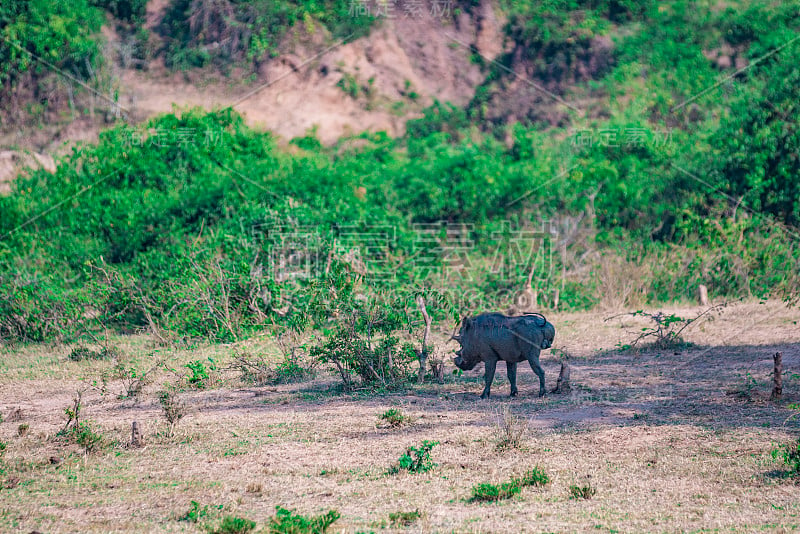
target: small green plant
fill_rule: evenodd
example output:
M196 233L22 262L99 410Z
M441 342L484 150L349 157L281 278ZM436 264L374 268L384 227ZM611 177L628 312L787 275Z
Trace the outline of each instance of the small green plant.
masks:
M634 349L642 341L648 339L652 340L651 347L658 350L663 350L683 348L690 346L681 336L685 329L707 314L723 309L726 305L720 304L711 306L693 318L689 319L682 318L674 314L669 314L662 312L651 313L641 310L617 315L604 319L607 321L613 318L627 315L635 317L639 316L647 318L654 324L650 327L644 327L634 340L629 344L617 344L620 350Z
M344 71L340 80L335 84L353 99L357 99L361 93L362 89L355 76Z
M483 483L473 486L471 496L469 500L472 502L486 502L504 500L512 497L521 491L521 487L510 482L505 482L500 485L496 485L491 483Z
M398 428L409 424L413 421L412 417L403 414L401 410L394 408L387 410L379 416L379 423L382 423L392 428Z
M209 377L208 370L204 362L200 360L196 360L184 365L191 373L187 378L187 382L191 385L195 387L201 388L205 387L205 384ZM213 367L213 360L212 362L212 369Z
M122 363L118 363L114 368L112 372L112 378L121 381L123 386L123 391L118 396L119 399L137 399L149 381L149 372L142 371L134 366L127 366Z
M791 443L782 445L772 450L771 454L773 458L782 460L788 469L787 476L800 481L800 437L797 440Z
M182 516L177 519L180 521L184 521L193 523L197 523L201 519L205 517L208 513L208 505L202 506L196 501L192 500L190 504L190 509Z
M389 518L390 522L393 526L409 526L418 520L422 515L418 509L410 512L394 512L389 514Z
M730 389L727 393L739 399L746 401L752 401L758 387L758 383L750 372L746 372L744 376L742 377L743 383L735 387Z
M277 505L275 517L271 518L268 527L268 532L272 534L320 534L325 533L332 524L339 519L340 515L338 511L334 510L330 510L326 513L318 516L307 517L283 508Z
M97 451L105 445L105 438L99 433L94 431L89 424L81 421L80 416L82 408L82 392L78 391L74 397L72 405L65 408L64 412L67 418L67 421L64 428L56 434L83 447L86 454Z
M256 526L256 522L248 519L234 516L225 516L217 527L209 529L210 534L246 534L254 530Z
M100 433L96 432L90 427L88 423L84 422L72 430L72 437L77 444L84 448L85 453L88 454L100 450L105 444L105 439Z
M275 376L273 380L276 383L293 383L301 381L313 375L315 371L310 367L304 366L298 358L287 355L284 359L277 364L274 372Z
M549 476L539 467L534 467L534 468L526 472L521 479L517 479L522 486L535 486L540 487L545 485L550 482Z
M82 409L82 391L77 391L73 399L73 404L65 408L64 411L67 421L64 428L58 434L65 434L71 429L76 429L79 425L80 413Z
M25 436L28 432L30 427L29 428L29 424L25 423L23 423L18 426L17 431L18 436L21 437Z
M177 398L175 394L168 391L163 391L159 393L159 399L162 409L162 413L168 424L168 429L167 434L170 438L174 434L174 430L178 423L185 415L185 404Z
M587 500L592 498L596 493L596 489L589 483L582 486L575 484L569 485L570 498L575 499L583 499Z
M549 483L549 478L547 474L539 468L536 467L526 472L522 477L512 477L509 481L498 485L490 483L483 483L473 486L469 500L471 502L490 502L502 500L510 498L519 493L523 487L534 486L540 487Z
M430 455L431 451L439 442L435 441L424 440L419 447L409 446L404 454L399 457L397 466L393 467L389 472L396 473L403 470L413 473L422 473L430 471L437 465L432 460Z

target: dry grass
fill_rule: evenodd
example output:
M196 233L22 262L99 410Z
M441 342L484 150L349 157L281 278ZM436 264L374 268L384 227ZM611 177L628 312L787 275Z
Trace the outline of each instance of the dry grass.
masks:
M787 421L787 403L798 402L800 352L800 312L771 303L731 305L716 321L687 330L686 338L697 346L680 352L615 353L611 349L639 326L630 318L604 323L602 314L562 314L551 317L558 329L557 344L571 352L573 393L538 399L531 369L520 369L520 398L508 399L508 384L500 367L493 401L478 401L480 369L400 393L376 397L338 394L330 377L307 383L255 388L238 385L234 375L224 371L204 390L187 388L181 395L188 412L169 438L157 394L176 375L162 369L136 402L101 394L78 379L95 372L107 362L69 362L67 348L27 347L1 355L0 414L21 406L28 432L18 435L19 422L0 422L0 441L7 442L0 488L0 531L87 532L199 532L230 514L251 519L264 529L278 505L310 516L336 509L342 516L331 528L332 533L390 529L429 532L610 531L785 531L800 529L800 506L795 485L775 475L780 466L770 456L771 449L797 435L799 417ZM64 424L63 411L80 387L85 387L82 415L115 446L85 457L80 447L52 439ZM472 486L483 482L507 480L539 465L551 478L550 484L496 504L467 503ZM441 442L431 453L438 466L430 473L386 475L404 449L428 439ZM528 423L524 447L496 449L498 416L508 406ZM223 368L237 347L210 347L161 353L175 369L186 362L213 356ZM783 403L768 402L772 352L782 350L786 369ZM376 428L377 417L392 407L414 417L415 424L397 429ZM120 339L130 357L146 359L153 349L147 338ZM748 372L756 382L749 401L727 394ZM591 476L592 499L571 499L570 486ZM417 509L422 517L407 527L390 521L390 514ZM198 523L179 521L193 501L209 509ZM128 449L131 421L139 421L147 445ZM545 353L542 361L550 384L556 378L559 363ZM668 310L690 317L694 309Z

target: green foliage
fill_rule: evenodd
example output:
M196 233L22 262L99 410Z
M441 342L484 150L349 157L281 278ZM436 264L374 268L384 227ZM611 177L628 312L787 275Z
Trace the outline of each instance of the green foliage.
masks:
M256 522L248 519L234 516L225 516L217 526L209 529L209 534L246 534L254 530L256 526Z
M401 410L394 408L387 410L379 416L379 420L385 423L392 428L398 428L410 424L413 420L411 416L404 415Z
M2 92L14 87L24 74L32 74L35 78L43 75L49 68L32 58L31 53L43 59L57 68L86 79L91 69L100 59L100 48L97 34L103 21L102 12L94 7L86 0L76 0L68 3L43 0L4 0L0 6L0 83L3 88Z
M422 515L418 509L413 511L407 512L393 512L389 514L389 520L392 526L397 526L408 527L422 517Z
M341 517L337 510L330 510L324 514L316 516L308 517L277 506L275 516L271 518L268 527L268 532L272 534L324 534L332 524Z
M573 499L582 499L587 500L592 498L596 493L596 488L591 485L587 483L588 484L582 485L573 484L569 486L570 498Z
M788 469L788 476L796 479L800 479L800 437L795 441L781 446L772 450L771 454L774 459L780 459Z
M611 294L605 276L633 284L630 307L691 298L702 283L717 297L792 297L800 286L798 159L798 49L797 42L758 62L754 60L785 44L800 30L800 10L794 3L738 2L720 9L702 8L683 0L665 2L552 0L506 4L513 53L499 60L554 88L576 74L597 37L614 37L613 57L576 95L601 98L603 112L550 128L522 124L487 133L474 106L466 110L436 102L408 124L405 138L365 133L324 148L313 130L284 149L271 135L250 130L233 110L185 110L157 117L138 127L120 125L101 133L98 143L76 146L53 174L37 170L15 180L13 193L0 198L0 340L18 342L81 341L85 333L107 328L122 332L154 330L166 340L240 341L268 327L300 333L318 330L313 357L336 367L348 388L402 385L416 357L400 340L414 327L408 313L415 294L436 295L435 321L468 309L506 306L509 293L522 286L532 260L542 306L551 306L554 288L560 288L560 309L589 309ZM161 32L170 35L167 53L173 66L265 58L292 28L316 29L319 22L341 38L370 21L349 17L350 2L174 1L170 5ZM140 20L144 2L137 0L99 0L71 5L13 1L0 6L0 34L74 73L97 63L95 36L105 8L121 20ZM529 231L546 219L558 226L552 257L517 258L511 228ZM6 81L39 68L0 40L0 60ZM715 86L724 72L706 55L729 44L729 58L753 64L726 84ZM455 270L441 245L459 223L465 225L463 269ZM282 381L299 377L303 366L288 358L273 371ZM273 267L290 258L309 267L302 276L290 276ZM379 245L347 236L391 227L390 233ZM669 337L682 324L674 321L654 328ZM344 77L344 89L362 94L367 87ZM589 145L574 142L578 129L595 135ZM415 227L444 222L422 240ZM598 142L598 132L617 132L618 143ZM190 383L204 384L203 368L190 369ZM622 135L636 130L644 142L631 144ZM620 271L608 275L609 258L619 259ZM301 244L284 236L290 232L310 237ZM500 82L501 72L491 67L488 83ZM498 270L494 262L501 257L514 257ZM391 284L376 274L380 270L394 275Z
M104 9L113 15L115 18L128 23L143 24L145 20L147 0L91 0L91 4Z
M102 448L105 444L105 438L99 433L90 427L88 423L82 422L71 430L70 434L68 434L74 441L77 444L84 448L85 453L89 454Z
M345 93L353 99L357 99L361 92L361 88L355 76L349 73L343 72L342 76L336 85L342 89Z
M534 486L543 486L550 482L547 474L539 468L536 467L526 472L522 477L512 477L509 481L498 485L490 483L483 483L473 486L469 500L471 502L497 501L507 499L519 494L523 487Z
M92 360L104 360L113 357L113 350L103 346L99 351L92 350L84 346L77 346L71 350L69 355L67 356L69 360L75 361Z
M203 388L205 383L209 377L208 370L204 362L200 360L196 360L188 363L184 366L192 373L187 378L187 382L194 387ZM211 365L214 366L213 361L211 361Z
M432 460L430 454L432 450L439 442L435 441L423 440L419 447L409 446L404 453L399 457L397 466L393 467L390 471L392 473L398 473L401 471L406 471L412 473L422 473L430 471L437 465Z
M693 323L712 312L716 312L725 307L724 304L709 307L695 317L690 319L682 318L674 314L667 314L663 312L652 313L641 310L621 315L639 316L644 317L654 324L650 327L643 327L638 335L630 344L620 345L623 350L634 348L643 340L652 339L650 346L658 350L666 350L687 347L688 343L682 339L681 335L683 331Z
M192 500L190 503L190 507L188 511L182 516L177 519L180 521L184 521L192 523L196 523L207 516L209 512L209 505L202 506L196 501Z
M278 46L287 33L300 28L307 33L315 33L318 23L329 30L333 39L356 38L367 34L374 18L367 14L362 14L349 3L343 0L282 0L278 1L256 0L243 1L225 0L194 2L190 0L172 0L162 22L161 34L168 41L165 57L168 67L181 68L202 67L212 63L225 68L227 62L246 60L257 64L267 58L278 55Z

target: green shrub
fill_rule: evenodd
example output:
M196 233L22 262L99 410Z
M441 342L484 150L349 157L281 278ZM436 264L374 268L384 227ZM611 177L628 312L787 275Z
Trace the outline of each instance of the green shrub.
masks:
M90 70L100 61L99 31L103 21L102 12L94 7L86 0L77 0L67 3L42 0L6 0L0 6L0 81L3 91L14 86L24 74L31 73L37 77L42 75L49 69L18 49L20 48L46 60L57 68L85 79L90 75Z
M318 516L307 517L283 508L277 505L275 517L271 518L268 527L268 532L275 534L321 534L327 532L328 528L341 516L337 510L330 510L326 513Z
M432 460L430 454L432 450L438 443L438 441L423 440L419 447L409 446L404 453L399 457L397 466L393 467L390 471L392 473L397 473L401 471L407 471L413 473L422 473L430 471L437 465Z
M498 485L490 483L483 483L473 486L469 500L471 502L496 501L508 499L518 494L523 487L532 486L543 486L549 483L549 477L539 468L537 467L527 471L521 478L513 477L508 481Z
M209 530L210 534L246 534L254 530L256 526L256 522L248 519L234 516L225 516L222 520L219 525Z
M389 514L389 519L390 523L394 526L401 526L405 527L409 526L418 520L422 515L418 509L410 512L394 512Z
M255 65L278 54L278 46L285 34L301 24L306 33L314 33L317 23L325 25L335 39L363 36L368 33L373 17L352 11L352 5L343 0L325 0L318 2L307 0L292 1L282 0L275 1L257 0L242 2L224 0L197 5L189 0L175 0L170 6L163 19L162 35L168 42L165 60L168 66L181 69L204 66L212 62L224 68L226 62L247 60ZM211 47L211 43L218 43L216 47Z
M592 498L596 493L596 489L590 484L586 484L582 486L574 484L569 486L570 498L575 499L583 499L587 500Z
M772 450L771 454L774 459L780 459L788 469L788 477L800 479L800 437L795 442L789 443Z
M393 408L387 410L379 416L379 421L381 421L393 428L398 428L410 424L413 420L413 418L402 413L402 411L398 409Z
M192 523L197 523L201 520L209 516L212 508L218 511L223 509L223 505L212 506L206 505L202 506L196 501L192 500L190 503L190 508L186 513L178 518L178 521L184 521Z

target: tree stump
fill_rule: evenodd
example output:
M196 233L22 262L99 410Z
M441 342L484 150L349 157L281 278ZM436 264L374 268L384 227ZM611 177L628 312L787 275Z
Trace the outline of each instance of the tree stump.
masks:
M556 394L564 393L571 390L570 381L570 366L566 361L562 361L559 376L555 388L550 392Z
M709 302L708 297L708 290L706 286L702 284L698 286L698 304L702 306L708 306Z
M782 396L782 375L783 371L782 362L782 353L778 352L773 356L774 362L774 374L773 378L774 384L772 392L770 396L771 400L779 400Z
M139 427L138 422L134 421L133 420L131 430L131 443L130 443L132 447L140 447L144 445L144 440L143 435Z

